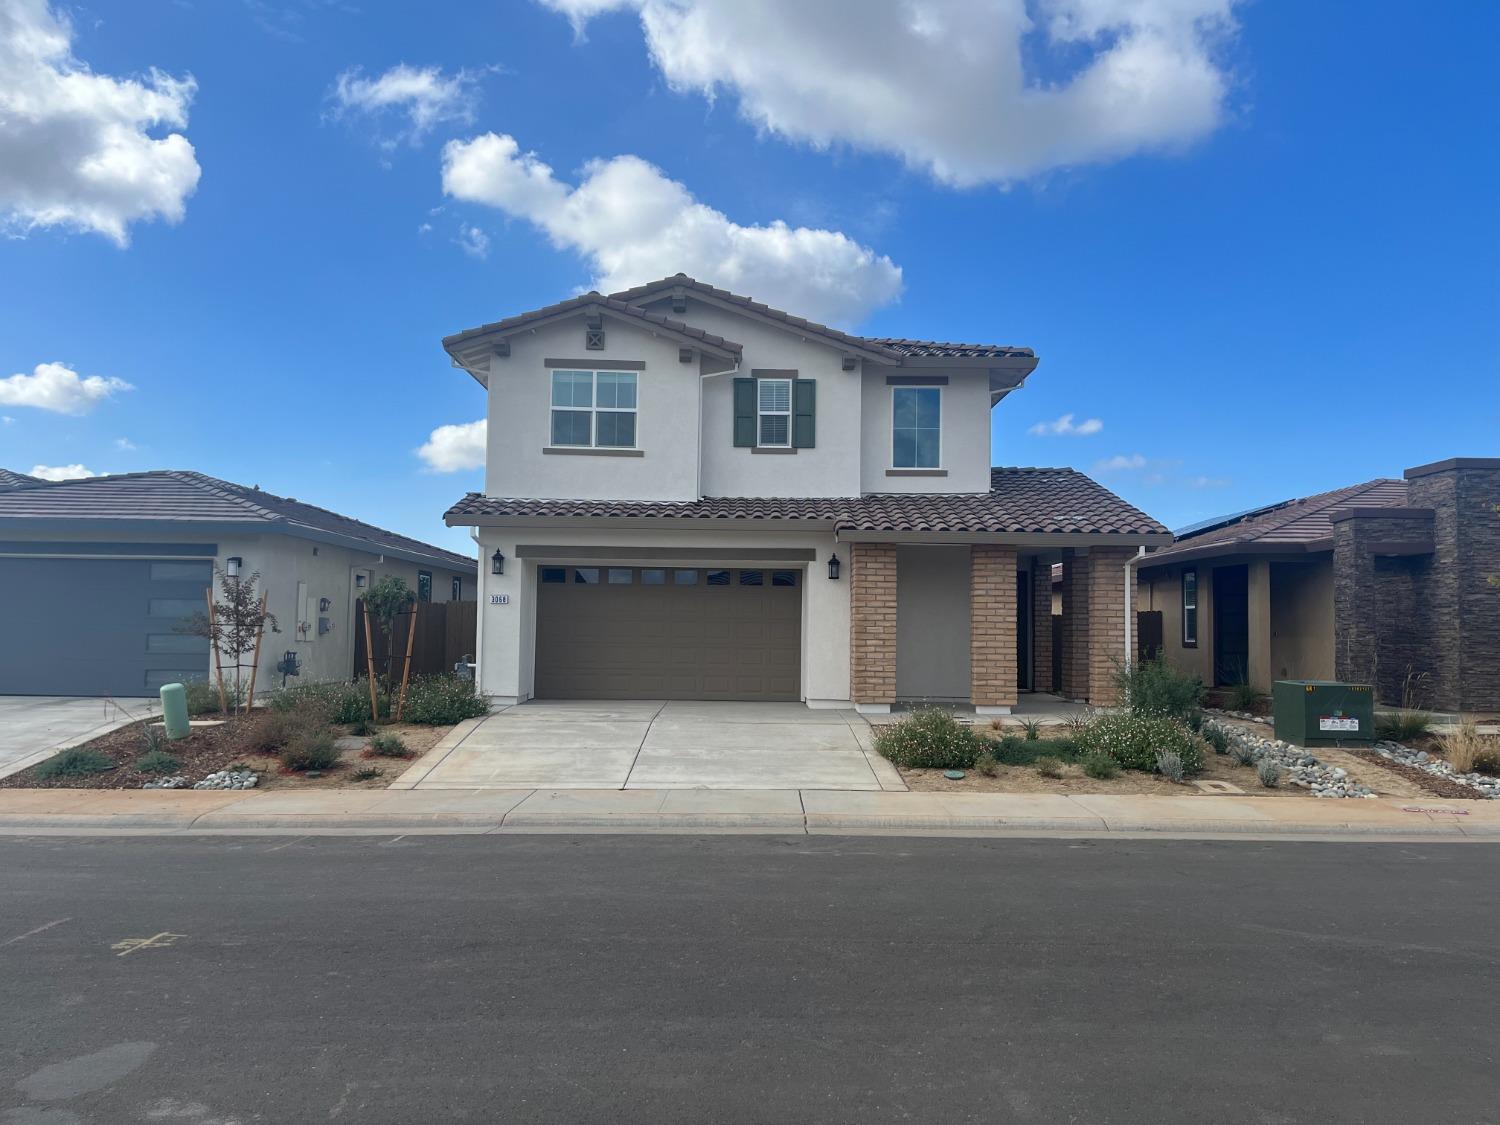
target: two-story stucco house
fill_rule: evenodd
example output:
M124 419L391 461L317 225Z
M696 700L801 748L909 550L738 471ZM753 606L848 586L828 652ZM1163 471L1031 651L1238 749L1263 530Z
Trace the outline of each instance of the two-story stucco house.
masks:
M1127 564L1141 547L1171 542L1163 526L1071 469L991 468L990 411L1032 374L1038 358L1027 348L856 337L679 275L608 296L592 293L450 336L443 344L455 363L488 389L486 492L469 494L447 513L448 524L472 526L480 549L479 679L483 692L503 703L538 698L782 700L879 712L902 700L971 703L980 713L1005 713L1024 691L1058 689L1071 698L1109 700L1113 665L1126 656ZM1063 564L1063 683L1051 683L1051 564Z

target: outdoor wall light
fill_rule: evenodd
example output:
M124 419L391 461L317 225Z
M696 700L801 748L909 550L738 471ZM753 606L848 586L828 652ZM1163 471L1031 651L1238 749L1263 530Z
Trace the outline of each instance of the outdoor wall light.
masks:
M225 571L227 576L233 578L239 578L243 561L241 556L231 556L226 559L226 564Z
M841 563L836 553L831 555L828 564L828 578L831 580L838 580L840 573Z
M505 557L501 550L497 549L492 556L492 574L501 576L504 572L504 565Z
M355 576L355 585L357 589L364 589L367 583L367 576L362 573L357 573Z

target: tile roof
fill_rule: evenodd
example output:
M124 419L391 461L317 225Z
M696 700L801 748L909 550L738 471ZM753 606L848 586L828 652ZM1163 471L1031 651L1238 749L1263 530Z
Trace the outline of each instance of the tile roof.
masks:
M476 327L444 338L443 344L446 349L479 336L517 329L539 320L593 306L603 307L623 316L635 318L717 349L737 355L743 350L740 344L666 316L642 308L613 296L604 296L594 290L583 295Z
M979 494L870 494L857 497L809 498L708 498L687 502L649 502L499 498L471 492L445 514L449 524L464 525L495 517L550 518L627 518L741 521L775 519L827 525L840 532L902 532L1016 534L1111 534L1166 537L1167 529L1081 473L1065 468L992 468L990 492Z
M1180 536L1172 546L1155 552L1150 557L1150 565L1179 556L1225 553L1253 544L1273 548L1281 546L1293 551L1314 548L1333 537L1335 513L1351 508L1401 507L1408 503L1405 481L1383 478L1258 509L1200 527Z
M944 358L1035 358L1035 353L1031 348L984 344L972 344L898 338L867 338L870 343L895 352L904 357L923 358L927 357Z
M475 560L307 503L189 471L152 471L56 482L40 482L28 487L0 490L0 526L15 526L27 520L165 521L184 524L264 524L266 530L315 530L365 542L374 553L398 551L455 567L474 568Z
M0 468L0 488L11 488L42 483L42 479L26 474Z

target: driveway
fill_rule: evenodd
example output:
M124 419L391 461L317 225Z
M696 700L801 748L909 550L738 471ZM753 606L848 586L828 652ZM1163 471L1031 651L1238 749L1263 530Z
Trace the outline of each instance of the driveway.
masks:
M159 702L151 699L131 699L122 703L104 698L22 696L0 696L0 777L7 776L42 760L58 750L90 739L124 724L159 712Z
M897 774L869 745L869 725L853 711L811 710L800 704L655 701L605 702L531 702L489 716L449 749L419 761L401 782L419 789L521 788L634 789L821 789L860 790L905 789Z

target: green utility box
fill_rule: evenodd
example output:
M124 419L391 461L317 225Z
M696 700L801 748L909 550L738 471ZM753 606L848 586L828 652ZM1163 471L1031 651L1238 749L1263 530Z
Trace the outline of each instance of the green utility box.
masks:
M1374 696L1370 686L1328 681L1289 680L1275 682L1273 686L1274 731L1276 739L1305 747L1334 746L1350 743L1371 744L1374 740Z

